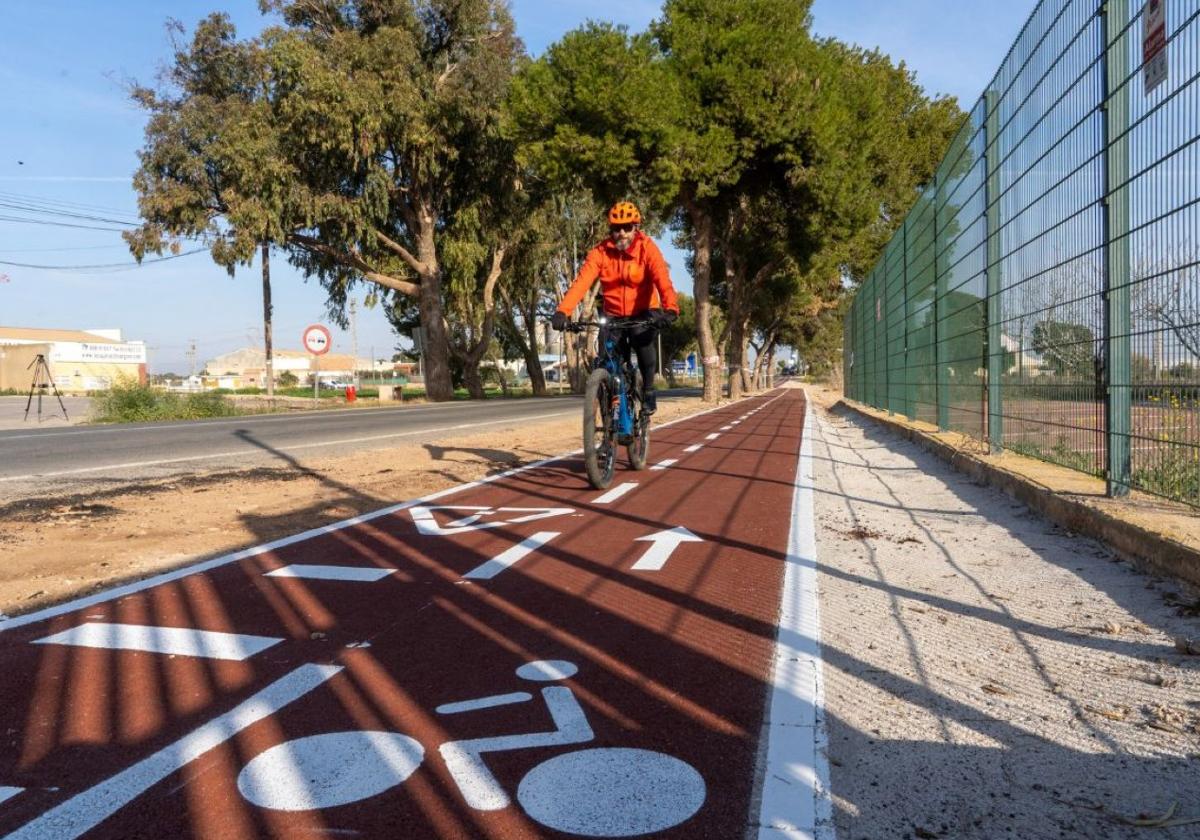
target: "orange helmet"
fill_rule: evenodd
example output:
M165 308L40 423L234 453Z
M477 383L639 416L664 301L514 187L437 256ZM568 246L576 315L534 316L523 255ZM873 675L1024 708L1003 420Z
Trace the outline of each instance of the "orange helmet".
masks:
M627 224L629 223L640 224L642 220L641 215L638 209L633 203L626 201L622 201L615 204L610 210L608 214L608 221L610 225Z

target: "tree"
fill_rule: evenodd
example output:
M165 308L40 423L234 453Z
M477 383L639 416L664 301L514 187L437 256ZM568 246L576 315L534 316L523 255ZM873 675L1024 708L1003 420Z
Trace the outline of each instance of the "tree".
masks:
M235 29L225 14L213 14L199 24L188 47L176 45L173 65L167 71L167 84L162 91L135 85L131 95L150 115L134 184L144 225L123 235L139 263L147 253L179 252L181 239L201 239L209 246L212 258L233 276L237 264L250 264L256 253L261 253L265 352L268 394L273 396L272 312L269 255L271 243L281 241L298 225L290 188L291 170L281 153L279 138L268 98L270 77L265 54L256 42L237 42ZM171 32L182 33L182 27L173 22Z
M680 310L679 317L659 332L662 349L662 366L668 382L674 385L674 375L671 363L682 359L696 347L696 332L695 303L692 297L682 292L677 294L677 298Z
M1095 364L1097 357L1096 339L1093 330L1085 325L1061 321L1043 320L1034 325L1032 333L1032 348L1039 353L1058 375L1069 375L1090 380L1095 376Z

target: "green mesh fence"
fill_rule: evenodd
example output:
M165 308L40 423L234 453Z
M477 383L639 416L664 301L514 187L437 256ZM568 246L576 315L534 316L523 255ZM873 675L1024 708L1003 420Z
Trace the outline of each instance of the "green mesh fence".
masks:
M1131 487L1200 507L1200 0L1046 0L1038 5L989 87L973 108L936 172L861 285L845 322L844 387L852 400L986 440L995 451L1005 448L1106 478L1110 495L1124 495Z

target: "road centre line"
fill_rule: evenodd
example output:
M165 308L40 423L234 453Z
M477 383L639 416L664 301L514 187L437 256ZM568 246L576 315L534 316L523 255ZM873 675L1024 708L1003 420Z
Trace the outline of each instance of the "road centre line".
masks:
M263 576L286 578L295 578L313 580L328 580L352 582L376 582L393 574L397 570L389 568L321 565L317 564L293 564L267 572Z
M706 440L710 441L715 440L720 437L720 433L711 433L706 436Z
M633 490L638 486L638 482L626 482L618 485L599 497L593 500L591 504L609 504L614 502Z
M725 432L723 431L728 431L732 429L734 424L730 424L720 428L720 431Z
M660 471L665 470L678 463L678 459L666 459L651 467L651 471Z
M828 741L825 717L815 531L812 438L814 424L811 403L805 390L805 418L794 486L791 520L773 666L768 699L769 711L764 725L765 759L759 766L755 786L760 795L757 840L778 840L782 837L815 837L817 825L832 825L832 804L827 749Z
M703 448L703 444L695 444L682 450L686 453L692 453L697 451L702 448Z
M490 580L509 568L559 535L559 532L539 532L510 548L499 555L489 560L462 576L467 580Z
M295 669L241 703L230 711L212 720L148 757L38 816L7 836L4 840L42 840L47 837L77 838L94 828L145 792L214 748L232 739L244 730L318 688L342 670L342 666L306 664Z
M12 435L0 435L0 442L30 438L49 439L67 436L178 430L201 425L204 429L230 425L269 425L281 423L325 419L348 419L364 414L410 413L414 414L455 409L477 410L488 407L488 403L468 402L453 402L440 404L405 407L385 407L350 409L329 409L305 412L300 414L262 415L249 415L230 420L207 420L136 424L113 424L81 430L76 429ZM537 402L546 402L554 398L538 398Z
M578 455L583 450L575 450L528 464L471 482L450 487L430 494L269 542L196 563L154 576L20 616L0 619L0 633L114 600L184 578L209 571L325 535L330 534L452 495L492 483ZM722 410L725 406L718 406L662 424L656 428L665 428Z
M577 412L557 412L520 419L510 418L429 429L425 429L289 446L280 450L285 454L301 450L390 439L518 422L527 422L572 415ZM253 452L252 448L226 452L159 460L114 464L71 470L0 477L0 483L42 478L67 476L107 470L129 469L232 457L243 457Z
M97 622L90 622L35 640L33 644L51 644L113 650L126 650L232 661L243 661L283 641L277 638L177 627L167 627Z

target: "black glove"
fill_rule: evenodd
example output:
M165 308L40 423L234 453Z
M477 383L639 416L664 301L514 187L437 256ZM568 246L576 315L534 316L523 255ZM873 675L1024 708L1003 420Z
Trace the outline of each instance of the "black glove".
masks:
M678 313L670 310L656 309L650 309L649 314L655 327L662 327L675 321Z
M567 322L567 315L560 311L555 311L552 315L550 321L554 330L559 331L563 331Z

